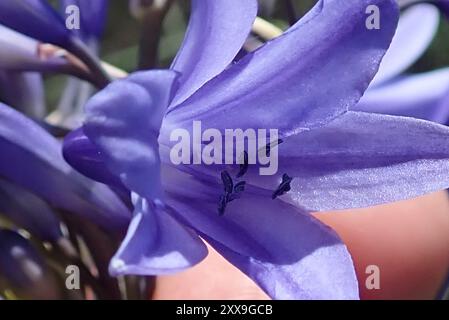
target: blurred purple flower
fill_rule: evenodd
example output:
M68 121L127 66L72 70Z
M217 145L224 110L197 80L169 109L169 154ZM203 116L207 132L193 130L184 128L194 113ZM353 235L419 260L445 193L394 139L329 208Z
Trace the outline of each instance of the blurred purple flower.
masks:
M393 115L399 115L434 121L443 124L448 123L449 119L449 67L418 74L408 75L403 73L421 57L431 43L439 27L439 13L436 7L429 4L418 4L407 9L400 18L399 25L391 46L382 62L380 69L370 87L354 110ZM439 3L449 5L449 1L437 1Z
M61 17L44 1L3 1L0 5L0 22L20 32L17 32L0 24L0 83L1 99L8 104L22 111L27 115L41 120L46 114L43 89L42 76L34 73L24 73L24 71L55 72L67 73L84 78L86 77L69 64L65 58L44 54L40 43L30 37L62 46L69 49L73 46L67 44L74 41L77 48L79 44L67 29ZM90 50L95 54L98 50L96 42L101 33L106 11L106 1L82 1L78 4L78 1L65 1L66 5L73 3L82 6L86 14L82 13L82 36Z
M374 76L396 30L398 12L395 2L387 0L321 1L301 20L281 36L242 58L238 63L230 64L246 39L256 14L256 1L192 1L192 12L185 40L171 68L177 72L157 70L135 73L126 79L113 83L90 100L87 106L87 118L83 130L89 139L76 138L82 145L78 147L73 140L66 141L65 155L70 163L85 172L88 165L80 148L88 148L91 162L105 163L104 175L115 175L132 193L135 212L126 237L110 265L112 274L162 274L180 271L201 261L208 253L199 236L250 277L274 299L357 299L358 291L353 264L347 249L334 232L313 218L308 211L356 208L405 199L448 187L449 150L446 146L449 129L432 123L411 119L347 111L358 102ZM278 128L283 142L279 147L279 175L260 177L257 167L250 167L244 176L246 186L241 198L229 203L223 216L217 215L218 201L224 190L220 175L225 166L187 165L173 166L167 156L172 144L169 140L171 129L190 128L193 120L200 120L204 129L257 129ZM382 29L371 32L365 28L366 6L377 4L382 12ZM270 197L283 179L284 172L293 178L290 192L274 200ZM225 168L231 173L240 168Z
M67 49L73 45L73 36L70 30L66 28L65 22L59 14L51 7L47 1L43 0L23 0L19 1L13 0L4 0L0 2L0 23L8 27L28 36L39 40L45 43L51 43Z
M34 72L26 72L4 71L0 70L0 100L9 105L12 106L23 113L35 119L43 119L46 115L46 106L44 89L42 75Z
M104 229L114 231L122 230L127 224L129 220L129 212L127 208L117 196L105 186L87 179L72 170L65 162L62 156L60 143L48 133L31 120L5 105L0 103L0 148L2 155L0 162L0 176L35 194L55 207L88 219L97 224Z
M60 227L61 223L57 215L46 203L36 196L28 191L5 180L0 179L0 212L7 217L17 225L31 232L36 237L44 241L55 243L63 237Z
M67 13L63 10L62 16L45 0L3 0L0 4L0 24L17 31L32 38L37 39L45 43L50 43L74 52L78 53L80 49L79 39L76 34L88 38L92 37L99 38L103 30L105 17L106 17L107 1L103 0L91 1L61 0L60 4L62 8L71 5L76 5L80 11L80 30L70 30L66 25L65 17Z
M50 6L48 2L44 0L23 0L19 1L13 0L4 0L0 2L0 24L5 26L29 37L39 40L44 43L52 44L67 50L76 56L87 65L97 82L98 86L102 87L109 83L109 79L100 66L96 58L82 40L73 31L68 29L64 20L54 8ZM98 32L94 26L91 31ZM101 24L100 19L97 23Z

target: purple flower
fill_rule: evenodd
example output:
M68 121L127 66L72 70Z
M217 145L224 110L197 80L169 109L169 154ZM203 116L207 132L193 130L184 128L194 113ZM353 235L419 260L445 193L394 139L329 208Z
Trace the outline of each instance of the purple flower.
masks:
M119 231L126 227L129 220L129 213L127 208L117 196L104 185L91 181L74 172L65 162L62 156L60 143L48 133L31 120L5 105L0 103L0 147L2 154L0 161L0 176L38 196L55 207L88 219L104 229L112 231Z
M46 115L46 106L43 81L42 77L39 73L27 72L3 71L0 70L0 100L16 108L16 109L29 116L36 119L43 119Z
M394 115L408 116L446 124L449 119L449 109L447 105L449 98L449 68L445 68L414 75L404 75L403 73L418 60L427 49L436 34L439 24L439 13L436 7L429 4L421 4L408 8L402 15L394 38L377 74L370 87L354 110Z
M81 128L71 132L66 136L63 151L63 155L68 162L79 171L92 179L117 188L119 189L126 190L119 178L113 175L106 167L103 161L98 161L99 157L101 157L101 153L90 141L84 133L85 132ZM82 159L77 158L82 154Z
M364 207L412 197L448 187L449 150L446 146L449 129L433 123L413 119L347 111L357 103L374 76L394 34L398 18L398 10L394 0L321 1L301 20L281 36L232 64L248 34L256 14L256 1L192 1L192 15L183 45L170 71L156 70L136 73L124 80L114 82L91 99L87 106L87 118L83 130L89 139L78 139L85 147L98 149L89 160L104 163L103 179L114 174L132 193L134 216L125 239L110 265L111 274L164 274L180 271L201 261L208 252L200 238L204 239L233 264L242 270L274 299L358 299L358 289L352 260L345 246L334 232L312 217L308 211ZM173 165L167 156L173 143L168 139L173 128L191 129L193 120L201 121L204 129L261 129L278 128L282 142L279 146L279 173L273 176L260 176L256 165L248 167L241 177L246 183L238 199L228 203L220 215L220 198L240 172L240 166ZM368 30L365 25L367 6L374 4L381 8L382 26L380 30ZM77 168L83 161L83 153L74 154L78 148L69 140L65 154ZM280 196L272 200L275 189Z
M377 86L394 78L398 75L404 72L414 63L419 59L428 48L433 40L438 30L440 19L440 15L438 9L431 5L427 4L420 4L409 8L404 11L400 18L397 30L390 46L382 62L378 72L372 82L370 86Z
M103 29L106 16L107 0L92 1L62 0L60 2L61 7L65 8L70 5L75 5L79 8L80 26L79 31L69 29L63 17L66 17L65 9L62 16L44 0L5 0L0 2L0 24L10 28L30 37L41 41L45 43L50 43L78 53L80 49L79 39L74 35L78 34L87 38L93 37L97 38L101 36Z
M45 43L51 43L62 47L67 48L72 46L73 37L69 29L67 29L64 21L60 15L44 0L23 0L19 1L13 0L5 0L0 2L0 23L8 27L28 36L39 40Z

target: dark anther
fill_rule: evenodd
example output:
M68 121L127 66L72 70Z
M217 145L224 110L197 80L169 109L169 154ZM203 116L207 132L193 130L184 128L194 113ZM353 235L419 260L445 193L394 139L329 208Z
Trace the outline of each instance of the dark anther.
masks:
M227 197L226 195L221 195L219 201L218 210L219 216L223 216L224 215L227 203L228 202Z
M223 182L224 188L224 194L220 196L218 207L219 216L223 216L225 212L228 203L235 200L240 198L242 192L244 191L246 183L245 181L241 181L235 184L234 187L233 181L231 177L227 171L221 171L221 178Z
M248 154L245 150L243 153L243 164L240 164L240 169L236 177L238 178L242 177L247 171L248 169L248 165L249 161L248 158Z
M242 182L238 182L234 187L234 192L236 193L240 193L244 191L245 189L246 182L244 181L240 181Z
M227 203L229 203L237 199L240 199L241 195L240 193L231 193L233 194L229 194L227 198Z
M283 143L283 140L281 139L277 139L279 140L269 143L271 144L266 145L266 156L269 157L270 157L270 155L272 148L273 148L282 143Z
M276 199L278 197L283 195L292 189L290 185L293 178L289 177L287 174L283 174L282 179L282 181L277 189L273 192L272 199Z
M221 177L224 187L225 193L232 193L233 191L233 183L232 179L230 175L227 171L222 171L221 173Z

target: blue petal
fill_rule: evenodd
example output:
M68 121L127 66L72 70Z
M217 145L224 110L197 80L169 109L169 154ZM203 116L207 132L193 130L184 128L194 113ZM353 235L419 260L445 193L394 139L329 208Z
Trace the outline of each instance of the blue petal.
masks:
M345 246L334 232L315 219L309 214L296 207L287 204L279 200L272 200L269 193L251 186L243 192L241 197L229 203L223 216L219 216L217 210L219 197L223 192L222 186L212 180L200 180L199 176L189 176L170 167L164 178L164 187L168 193L167 202L178 212L178 218L193 228L220 253L257 283L265 292L275 299L358 299L358 287L352 260Z
M84 133L83 128L76 129L64 138L63 154L66 161L79 172L93 180L101 182L108 185L112 185L119 188L125 188L118 177L112 174L107 168L101 153L98 149L88 138Z
M0 162L0 175L29 190L44 199L55 207L66 210L87 218L108 230L126 227L130 217L128 209L107 187L84 178L72 170L63 160L60 143L32 121L3 104L0 104L0 148L2 155Z
M361 111L393 115L398 115L418 118L442 123L446 123L449 119L449 109L444 103L447 99L449 95L449 68L445 68L430 72L400 77L392 80L380 86L375 87L367 91L365 95L354 108L355 111Z
M46 115L46 107L44 87L43 79L40 73L26 72L4 72L0 71L0 96L1 100L30 117L37 119L43 119Z
M390 43L397 25L398 11L395 1L389 0L365 0L349 1L329 0L319 2L314 10L283 35L268 43L253 53L247 55L237 63L209 82L183 103L172 110L167 116L166 127L191 127L192 120L201 120L204 129L213 128L222 130L232 128L249 129L268 128L278 128L282 137L307 129L324 125L356 104L374 76L382 58ZM382 27L378 30L367 30L366 25L366 7L375 4L380 8L382 17Z
M309 211L326 211L368 207L408 199L449 188L449 149L447 143L449 136L449 128L432 122L411 118L356 112L349 112L323 127L290 136L277 146L278 172L273 175L260 175L260 165L250 165L243 178L248 184L262 188L269 198L282 182L283 173L292 177L291 188L281 199ZM224 169L236 174L240 168L221 165L184 165L177 168L197 177L197 179L220 179L219 172ZM163 145L161 156L164 162L169 163L169 148Z
M313 211L324 211L368 207L407 199L449 188L449 147L447 142L449 138L449 128L432 122L410 118L355 112L350 112L321 128L289 137L279 147L279 170L276 176L260 176L257 170L250 169L246 177L249 182L271 191L276 189L280 182L282 174L286 173L293 178L290 191L280 198Z
M123 184L131 190L148 199L161 198L160 177L160 166L158 144L157 140L163 116L171 98L171 89L177 75L174 71L153 70L151 71L135 73L126 79L114 82L91 99L86 106L86 121L84 127L84 132L103 156L108 169L122 180Z
M112 275L132 274L145 275L155 275L168 274L181 271L198 263L206 257L208 252L206 246L195 233L178 223L170 214L170 208L158 205L137 196L134 202L135 206L135 215L129 227L127 235L121 245L119 250L112 260L109 268Z
M224 70L233 60L242 47L250 32L257 13L257 1L253 0L242 1L238 0L217 0L211 1L193 0L189 24L183 44L176 57L171 68L181 73L180 86L173 101L172 106L181 103L212 78Z
M62 18L45 0L2 0L0 3L0 23L8 27L26 35L46 43L50 43L65 47L69 44L71 35L70 31L66 27L65 23Z
M439 13L438 9L431 5L427 4L422 4L411 7L401 15L396 33L393 39L390 47L381 63L379 70L371 85L373 86L378 85L398 75L408 69L411 65L417 61L428 48L437 32L439 25Z

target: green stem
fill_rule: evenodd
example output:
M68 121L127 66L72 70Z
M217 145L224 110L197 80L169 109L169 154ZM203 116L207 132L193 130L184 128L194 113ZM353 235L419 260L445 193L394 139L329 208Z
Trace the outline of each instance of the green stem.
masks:
M107 86L111 81L109 76L102 67L100 61L89 49L80 39L76 38L72 38L70 46L69 51L82 61L89 69L92 76L92 80L97 87L101 89Z
M141 22L141 33L139 51L139 70L151 69L158 66L158 55L160 39L164 20L174 0L166 0L165 4L161 7L157 8L156 7L148 8Z

